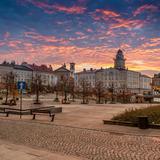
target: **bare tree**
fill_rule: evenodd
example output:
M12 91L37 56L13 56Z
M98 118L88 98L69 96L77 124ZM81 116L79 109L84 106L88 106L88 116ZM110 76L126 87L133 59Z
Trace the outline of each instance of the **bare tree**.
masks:
M112 82L112 84L108 89L109 93L111 93L111 103L115 102L114 101L114 84Z
M9 104L8 99L10 93L12 93L13 98L11 102L11 103L15 105L16 104L15 95L16 85L15 78L15 74L12 72L7 73L3 78L3 82L4 81L6 93L5 97L5 101L6 102L2 103L8 105Z
M72 97L72 100L74 103L75 99L75 88L74 79L72 78L70 78L69 83L69 92Z
M36 97L34 104L41 104L39 97L40 93L43 89L41 77L40 75L36 75L34 79L33 78L32 87L32 91L35 91Z
M97 98L97 103L100 104L102 99L103 98L105 93L104 86L102 81L100 81L96 82L96 83L94 91Z
M56 96L54 100L55 102L59 102L59 97L60 85L58 82L54 87L54 90L56 94Z
M82 79L80 83L80 87L81 91L80 92L82 96L82 104L87 104L89 100L88 97L90 93L91 89L91 86L90 85L86 80Z
M62 99L62 103L66 104L69 103L67 98L69 93L70 88L68 87L70 87L69 84L70 84L68 79L65 79L65 78L61 80L61 89L63 96L64 94L64 99Z

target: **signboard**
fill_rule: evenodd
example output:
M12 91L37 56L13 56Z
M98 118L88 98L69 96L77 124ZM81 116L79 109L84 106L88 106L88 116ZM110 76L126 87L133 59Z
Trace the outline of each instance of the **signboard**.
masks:
M160 98L154 98L153 101L156 102L160 102Z
M26 82L22 81L18 81L18 85L17 83L18 90L22 90L26 89Z

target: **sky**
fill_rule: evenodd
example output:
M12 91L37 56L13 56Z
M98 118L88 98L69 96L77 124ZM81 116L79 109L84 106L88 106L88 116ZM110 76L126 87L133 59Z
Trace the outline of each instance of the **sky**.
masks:
M153 73L160 72L160 0L0 0L0 62L7 60L9 61L14 60L19 64L24 61L31 63L53 65L53 70L64 63L76 62L76 70L79 71L85 68L105 68L113 66L113 60L119 48L123 50L126 60L126 67L132 70L140 71L149 75L153 75Z

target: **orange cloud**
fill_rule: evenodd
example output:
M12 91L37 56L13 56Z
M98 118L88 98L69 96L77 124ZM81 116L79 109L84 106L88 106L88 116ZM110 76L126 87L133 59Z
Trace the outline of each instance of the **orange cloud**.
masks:
M112 18L116 17L120 17L120 14L117 13L112 11L108 10L97 9L96 12L103 14L105 16Z

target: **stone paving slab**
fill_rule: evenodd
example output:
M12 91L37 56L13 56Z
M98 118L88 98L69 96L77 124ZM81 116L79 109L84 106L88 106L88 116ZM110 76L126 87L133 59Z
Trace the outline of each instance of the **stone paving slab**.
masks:
M140 108L150 106L150 104L104 104L100 105L96 104L83 105L77 104L72 104L66 105L58 104L55 106L59 107L59 106L63 107L63 112L59 114L56 114L54 124L64 126L92 129L101 130L109 132L113 132L129 134L135 135L156 136L160 136L160 131L155 129L141 130L137 128L133 127L128 127L109 125L104 125L102 120L105 119L109 119L113 117L115 115L122 112L126 109L136 108ZM32 120L32 116L22 116L22 120L29 122L41 123L45 123L50 124L50 117L44 116L37 116L35 121ZM19 120L19 116L17 115L11 115L8 117L0 116L0 119L8 120L6 119L15 120ZM50 101L49 100L48 104L54 103Z

